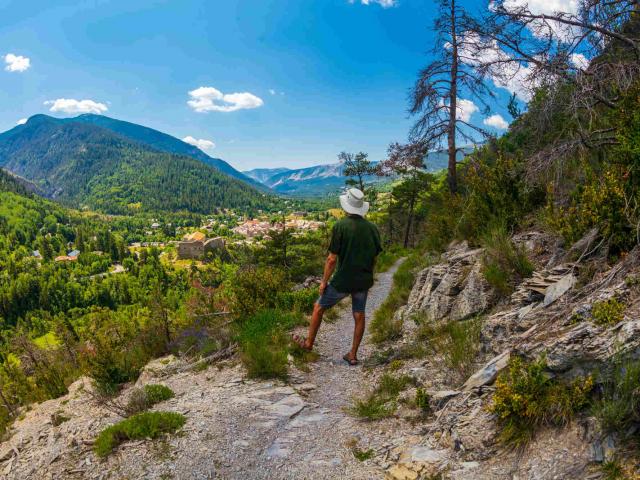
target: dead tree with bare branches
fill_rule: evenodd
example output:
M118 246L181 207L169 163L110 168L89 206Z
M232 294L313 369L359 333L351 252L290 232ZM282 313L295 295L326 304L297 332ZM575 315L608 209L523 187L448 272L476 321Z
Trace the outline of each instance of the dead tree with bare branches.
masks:
M448 155L448 180L449 190L454 194L457 190L457 139L472 143L477 142L479 138L485 138L489 136L488 132L470 122L469 114L465 112L463 103L470 100L461 100L461 95L467 96L488 110L486 99L491 97L493 93L479 73L471 66L461 60L461 52L467 49L465 34L466 28L465 23L466 13L456 0L439 0L439 14L435 20L434 27L437 37L433 52L435 59L422 70L412 91L410 113L418 118L410 134L410 143L419 143L431 149L442 147L446 139Z

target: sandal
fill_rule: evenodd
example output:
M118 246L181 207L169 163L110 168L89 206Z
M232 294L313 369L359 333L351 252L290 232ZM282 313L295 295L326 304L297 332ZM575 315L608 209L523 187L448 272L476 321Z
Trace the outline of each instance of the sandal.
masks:
M351 358L349 357L349 353L348 353L343 356L343 360L347 362L350 366L355 366L359 364L357 358Z
M307 343L306 345L307 340L306 338L298 335L291 335L291 338L293 342L301 348L308 351L312 351L312 348L307 347Z

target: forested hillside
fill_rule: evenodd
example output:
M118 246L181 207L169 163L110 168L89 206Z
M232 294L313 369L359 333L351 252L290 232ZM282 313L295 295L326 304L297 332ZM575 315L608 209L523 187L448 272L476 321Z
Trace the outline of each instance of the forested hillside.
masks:
M77 122L60 121L40 114L31 118L27 124L18 126L0 136L0 165L5 168L33 182L44 192L53 198L75 208L87 208L112 213L132 213L138 211L172 211L183 210L205 213L220 207L235 208L269 208L275 200L250 186L192 158L161 152L127 139L104 128Z
M165 133L143 126L132 123L111 118L103 115L84 114L77 117L63 120L69 122L76 122L96 125L105 128L121 135L135 142L141 143L160 151L194 158L203 162L232 177L255 186L261 185L249 177L243 174L221 159L212 157L196 147Z

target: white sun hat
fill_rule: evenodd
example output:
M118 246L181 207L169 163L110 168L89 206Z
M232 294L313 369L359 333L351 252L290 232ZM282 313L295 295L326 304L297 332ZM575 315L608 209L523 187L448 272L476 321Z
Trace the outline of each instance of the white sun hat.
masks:
M345 194L339 197L341 206L346 213L358 215L364 217L368 211L370 206L368 202L364 201L364 195L362 191L356 188L352 188L347 190Z

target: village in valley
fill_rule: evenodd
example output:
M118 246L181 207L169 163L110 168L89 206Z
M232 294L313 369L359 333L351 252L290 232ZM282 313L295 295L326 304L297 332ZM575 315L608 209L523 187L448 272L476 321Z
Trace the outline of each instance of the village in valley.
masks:
M292 236L300 236L319 230L325 226L330 213L319 212L295 211L289 213L281 212L269 215L261 212L255 217L239 215L230 210L223 210L220 214L203 219L201 226L175 226L170 223L163 223L161 219L153 218L145 231L143 240L130 242L128 246L135 255L145 248L158 248L163 256L168 256L173 260L204 260L209 253L214 255L232 246L260 246L272 239L272 232L289 231Z

